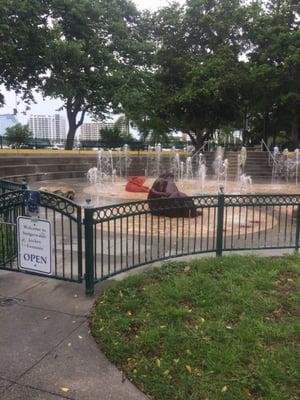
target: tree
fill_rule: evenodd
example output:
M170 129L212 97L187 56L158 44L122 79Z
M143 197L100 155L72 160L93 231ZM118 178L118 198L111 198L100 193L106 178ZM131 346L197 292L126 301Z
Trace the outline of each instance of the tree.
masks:
M212 137L214 131L222 125L232 123L239 117L239 104L242 79L240 55L243 50L243 38L241 34L241 26L245 17L244 11L237 0L214 0L210 1L202 0L188 0L184 8L174 4L161 10L154 19L155 30L154 34L157 44L157 49L154 59L154 68L150 69L147 74L137 96L139 103L133 101L127 103L130 116L146 136L153 132L169 132L174 130L187 132L195 148L200 148L204 141ZM138 109L140 117L134 117Z
M30 141L32 139L32 135L29 129L28 125L23 125L19 123L7 129L6 128L5 137L5 138L8 143L9 144L14 146L19 147L22 145L27 145Z
M41 73L46 72L47 68L45 57L49 41L51 38L51 30L48 23L49 13L50 15L49 1L33 0L0 0L0 40L1 44L0 49L0 84L3 84L7 90L14 90L19 93L22 93L24 100L29 101L33 99L31 90L36 86ZM0 106L4 101L4 96L0 94Z
M0 83L4 83L7 88L22 91L28 99L33 100L31 92L32 88L39 90L43 95L61 99L66 110L69 126L66 149L72 148L76 131L83 122L85 115L89 113L99 118L114 109L119 110L121 103L118 93L123 84L128 85L132 71L143 62L144 52L142 40L142 34L139 29L139 15L132 2L125 0L47 0L0 0L1 11L0 16L0 36L2 45L0 51Z
M300 134L300 44L299 17L300 7L299 2L292 0L273 0L268 2L263 6L255 2L249 9L249 24L245 26L245 34L250 44L248 54L250 67L248 76L251 88L248 92L249 107L255 129L260 132L260 136L268 143L268 139L272 134L274 143L278 132L284 130L288 133L295 145L299 146Z
M121 147L125 145L125 144L132 145L138 142L128 133L122 133L119 127L115 125L114 127L110 128L105 128L101 130L101 145L107 148L112 148Z
M49 70L41 79L40 88L45 95L61 99L66 109L69 126L66 149L72 148L76 131L83 122L87 112L99 118L103 118L107 112L119 107L120 100L117 94L120 87L130 79L130 75L139 57L138 13L133 3L126 0L105 0L101 1L79 0L53 0L53 9L51 17L56 38L49 44Z

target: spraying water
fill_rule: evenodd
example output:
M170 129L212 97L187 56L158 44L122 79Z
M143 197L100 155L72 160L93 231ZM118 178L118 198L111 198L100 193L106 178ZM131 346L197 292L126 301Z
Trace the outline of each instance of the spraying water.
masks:
M93 184L98 183L104 185L110 183L114 183L115 181L116 171L114 167L114 164L112 152L110 149L107 153L101 148L97 154L97 167L92 168L88 171L87 176L88 181Z
M192 161L191 157L187 157L186 164L186 171L185 178L188 180L192 180L193 178L193 170Z
M171 151L170 164L170 170L174 176L174 180L178 182L180 179L180 158L179 154L174 146L173 146Z
M160 175L161 163L161 145L159 142L156 146L155 144L156 163L155 172L156 176L158 176Z
M228 165L228 160L223 160L224 152L223 148L219 146L217 149L215 159L213 163L213 167L214 169L217 182L217 186L219 187L220 183L227 183L228 172L228 168L229 164Z
M204 190L205 182L206 178L207 170L204 158L202 153L200 153L199 156L198 164L197 177L200 183L201 190L201 194L204 194Z

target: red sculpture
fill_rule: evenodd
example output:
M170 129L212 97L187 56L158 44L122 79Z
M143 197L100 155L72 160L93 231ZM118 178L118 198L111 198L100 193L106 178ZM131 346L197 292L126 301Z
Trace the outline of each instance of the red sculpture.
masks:
M147 193L149 192L149 188L142 185L145 183L146 179L146 177L142 176L132 176L134 177L130 177L125 188L126 191L131 192L143 192Z
M155 181L148 195L149 205L152 214L170 217L184 217L191 218L196 217L203 214L198 211L192 199L188 198L186 194L179 191L174 181L174 176L171 174L163 174ZM152 199L158 199L157 201ZM164 200L169 199L171 200Z

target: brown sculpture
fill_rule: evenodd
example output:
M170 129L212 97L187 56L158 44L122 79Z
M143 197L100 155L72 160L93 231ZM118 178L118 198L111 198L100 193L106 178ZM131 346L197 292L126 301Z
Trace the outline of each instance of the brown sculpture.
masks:
M152 214L157 215L171 217L182 217L193 218L203 214L198 211L192 199L188 198L186 194L179 191L174 181L174 175L166 173L162 175L154 182L152 187L148 195L149 205Z
M71 200L74 200L75 196L75 192L73 188L64 186L52 186L48 187L40 187L39 189L40 191L49 192L65 197Z

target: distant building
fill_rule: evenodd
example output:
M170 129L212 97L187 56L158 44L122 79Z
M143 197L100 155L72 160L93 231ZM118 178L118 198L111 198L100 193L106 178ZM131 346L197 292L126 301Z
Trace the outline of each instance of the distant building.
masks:
M52 117L54 118L54 122L55 140L58 142L64 140L66 140L66 118L58 114L56 114Z
M100 132L103 127L103 123L101 122L92 122L90 123L84 123L81 125L80 132L80 140L83 141L97 141L101 139L101 135Z
M34 138L41 139L48 139L54 142L58 142L62 141L66 139L66 121L64 116L57 114L51 116L49 115L31 115L29 119L29 128L32 133Z
M13 114L3 114L1 115L0 116L0 134L2 137L5 133L7 128L11 127L17 124L18 122L16 116Z
M188 134L183 132L181 134L181 138L183 141L187 141L188 139Z
M81 127L80 138L81 141L97 141L101 140L101 130L107 128L113 128L115 125L115 123L111 122L95 121L97 122L83 123ZM124 122L120 124L119 128L120 128L121 133L125 134L129 134L129 129L128 124Z

